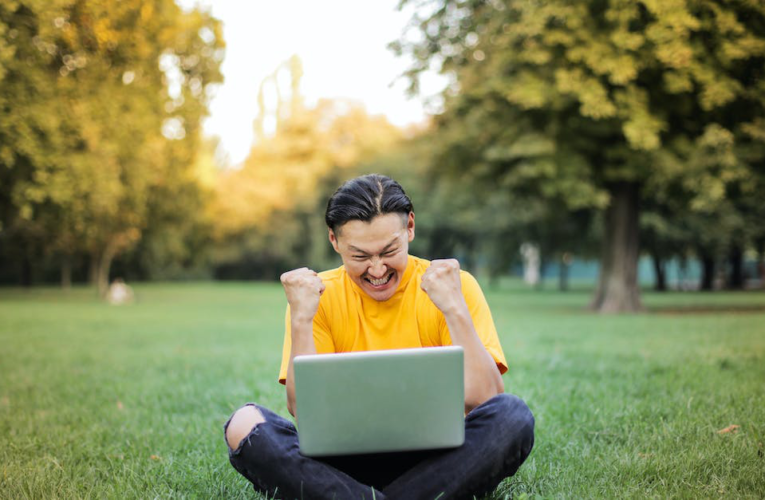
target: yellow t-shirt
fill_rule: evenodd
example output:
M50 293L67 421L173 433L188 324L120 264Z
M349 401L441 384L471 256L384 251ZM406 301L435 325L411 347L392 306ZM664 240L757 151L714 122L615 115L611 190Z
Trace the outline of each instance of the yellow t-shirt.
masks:
M452 345L449 331L443 314L420 287L422 275L429 266L430 261L409 255L405 272L393 296L387 301L379 302L368 296L347 274L343 266L336 269L319 273L326 287L320 299L319 307L313 322L313 333L317 353L333 353ZM473 276L465 271L461 271L461 287L476 330L483 344L495 361L501 373L507 372L507 365L489 308L479 285ZM285 336L279 382L285 384L291 347L290 314L288 305L285 321Z

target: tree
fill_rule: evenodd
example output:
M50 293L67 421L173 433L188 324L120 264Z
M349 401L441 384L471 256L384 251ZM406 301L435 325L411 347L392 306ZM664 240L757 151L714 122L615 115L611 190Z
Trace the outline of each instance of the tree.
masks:
M171 0L128 0L114 4L83 0L61 0L51 3L30 0L6 2L0 8L0 26L7 28L13 57L1 59L0 103L5 111L0 130L0 169L4 175L1 199L3 227L20 234L30 227L44 226L49 251L64 255L64 263L73 253L86 252L91 256L91 276L101 292L105 291L113 258L138 242L146 223L154 191L162 190L166 196L174 194L179 171L191 169L199 134L199 121L207 111L207 85L221 81L220 66L223 44L219 23L208 14L197 11L184 12Z
M591 306L602 312L634 311L641 308L637 278L641 191L652 176L686 176L690 172L710 183L709 189L724 193L729 173L747 169L746 164L693 164L695 152L703 149L728 147L727 137L737 137L745 126L756 127L765 106L765 89L761 85L765 52L765 6L756 2L681 1L589 1L585 2L467 1L444 0L419 3L411 24L416 36L406 34L392 47L399 53L410 53L416 60L409 73L416 92L418 75L433 64L453 80L444 97L444 112L436 121L453 169L468 169L508 189L558 200L570 208L603 208L605 221L600 280Z

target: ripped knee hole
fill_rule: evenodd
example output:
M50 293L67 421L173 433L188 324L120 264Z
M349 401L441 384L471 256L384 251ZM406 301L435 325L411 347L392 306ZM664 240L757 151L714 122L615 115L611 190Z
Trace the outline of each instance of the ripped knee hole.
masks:
M252 431L252 429L261 423L265 422L265 419L261 412L254 406L248 405L237 410L231 420L226 431L226 439L230 448L234 450L237 449L242 440Z

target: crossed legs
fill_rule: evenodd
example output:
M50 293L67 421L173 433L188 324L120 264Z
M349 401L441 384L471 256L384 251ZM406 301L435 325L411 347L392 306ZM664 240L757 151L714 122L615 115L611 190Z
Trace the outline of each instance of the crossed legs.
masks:
M338 457L322 460L305 457L299 453L297 432L292 423L265 408L250 404L239 409L226 424L225 432L231 464L254 485L255 489L271 497L290 499L400 498L415 499L438 499L468 498L491 491L506 477L514 474L529 454L533 445L534 418L525 403L515 396L504 394L495 397L476 408L466 417L465 443L460 447L447 450Z

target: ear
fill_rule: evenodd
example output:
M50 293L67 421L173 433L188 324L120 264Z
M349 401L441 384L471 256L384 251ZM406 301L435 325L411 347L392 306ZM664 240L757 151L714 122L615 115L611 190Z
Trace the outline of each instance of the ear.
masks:
M409 212L407 219L406 227L408 235L408 241L410 242L414 239L415 235L415 216L414 212Z
M330 228L328 230L328 238L334 249L337 253L340 253L338 246L337 236L336 235L334 231Z

